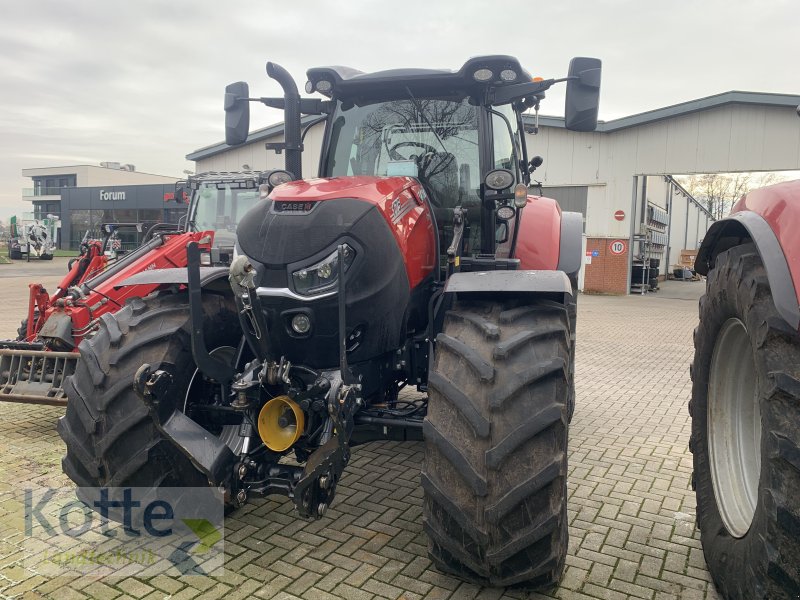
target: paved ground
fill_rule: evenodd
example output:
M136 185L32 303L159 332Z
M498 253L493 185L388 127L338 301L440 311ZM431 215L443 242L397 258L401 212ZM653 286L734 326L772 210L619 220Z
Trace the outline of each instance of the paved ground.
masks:
M542 595L470 586L435 571L426 556L426 541L421 528L421 492L418 473L423 459L422 444L375 443L356 450L333 507L320 522L296 521L291 514L288 500L258 500L226 519L229 575L221 578L167 577L97 581L87 577L63 576L50 580L20 566L19 504L11 499L14 490L29 486L69 486L59 467L63 446L54 428L62 409L0 404L0 597L115 598L260 598L326 600L396 599L603 598L717 598L705 567L694 521L694 497L690 490L691 457L687 449L690 421L685 407L690 391L688 367L692 352L691 333L697 318L697 301L703 284L670 282L657 294L624 298L591 296L580 297L577 378L578 403L571 429L569 496L570 542L565 577L560 587ZM6 279L0 286L0 335L11 336L24 310L27 277ZM51 285L58 279L51 276L44 282Z

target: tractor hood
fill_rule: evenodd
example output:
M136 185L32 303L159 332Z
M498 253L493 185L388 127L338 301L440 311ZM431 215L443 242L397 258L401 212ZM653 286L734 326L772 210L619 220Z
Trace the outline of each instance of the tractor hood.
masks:
M274 201L322 201L341 198L358 198L373 203L378 203L387 198L390 200L402 190L411 185L416 181L409 177L391 177L354 176L348 177L317 178L308 180L294 181L276 187L270 195L270 199Z
M360 177L325 178L292 182L276 187L268 198L257 203L242 219L237 230L238 242L243 252L252 259L271 268L280 268L305 259L327 249L345 234L358 236L361 230L381 228L391 237L394 232L395 199L408 194L405 190L419 185L414 178L402 177Z

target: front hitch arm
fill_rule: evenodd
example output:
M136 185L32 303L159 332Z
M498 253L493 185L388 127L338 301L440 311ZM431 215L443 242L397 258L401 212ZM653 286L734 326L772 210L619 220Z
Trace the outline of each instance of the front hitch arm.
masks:
M230 384L234 374L232 367L216 359L210 355L205 344L203 328L204 314L202 303L202 289L200 279L200 252L199 245L195 242L190 242L187 246L187 275L191 328L191 347L194 360L198 368L202 373L226 387Z
M164 400L174 396L172 373L162 370L152 371L150 364L143 364L137 371L134 377L133 387L135 392L142 400L147 407L154 424L161 434L189 459L194 466L205 475L211 484L228 488L237 458L227 445L202 427L189 417L177 409L177 403Z
M306 518L319 518L323 516L328 506L332 503L338 483L350 458L350 449L349 442L354 426L353 417L359 406L360 389L358 385L346 385L340 380L334 382L328 395L328 411L335 433L311 454L293 491L293 500L300 515Z

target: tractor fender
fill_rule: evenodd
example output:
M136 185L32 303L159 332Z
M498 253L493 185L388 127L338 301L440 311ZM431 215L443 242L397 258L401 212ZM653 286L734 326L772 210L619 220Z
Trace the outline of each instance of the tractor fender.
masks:
M142 285L183 284L188 286L188 272L186 268L175 268L155 269L143 271L132 276L115 285L116 288L127 286ZM227 278L229 271L229 267L200 267L200 279L201 287L206 287L212 283L222 278Z
M569 278L564 271L546 270L537 271L531 270L498 270L494 271L454 273L447 281L444 293L449 294L486 292L505 293L539 293L572 294L572 288Z
M552 270L559 269L562 226L562 213L556 200L542 196L528 196L527 204L521 212L514 257L520 259L520 269L531 270ZM569 251L565 251L565 257L569 255Z
M561 212L561 230L559 250L559 257L557 269L571 275L576 273L581 269L582 256L583 214L576 212Z
M715 263L717 255L733 247L750 242L754 243L765 267L775 307L778 312L792 328L797 329L800 325L800 309L788 262L777 236L768 222L759 214L750 210L743 210L713 224L707 233L700 247L695 263L695 271L706 276Z

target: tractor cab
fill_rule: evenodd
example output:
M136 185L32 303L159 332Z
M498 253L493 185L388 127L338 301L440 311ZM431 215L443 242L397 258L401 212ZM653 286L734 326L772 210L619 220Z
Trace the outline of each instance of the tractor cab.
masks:
M516 238L509 233L517 227L521 209L526 205L531 172L536 166L528 157L521 114L532 108L537 113L546 89L559 82L567 82L565 126L569 129L588 132L596 128L600 80L600 60L589 58L573 58L567 78L557 79L534 78L511 56L486 56L469 59L459 70L403 69L366 73L347 67L325 67L308 69L306 92L318 92L327 100L301 99L289 74L279 66L268 62L267 73L284 87L284 98L248 98L248 84L239 82L226 87L226 142L233 146L246 140L250 100L286 110L286 143L267 145L278 151L286 150L286 168L297 180L301 178L299 155L302 148L299 118L301 113L325 115L326 127L319 169L320 177L414 177L424 186L437 227L440 255L487 256L496 254L499 245L506 244L501 253L508 258L514 258Z

